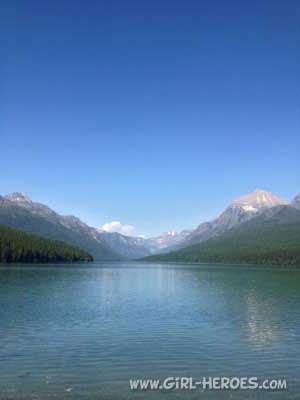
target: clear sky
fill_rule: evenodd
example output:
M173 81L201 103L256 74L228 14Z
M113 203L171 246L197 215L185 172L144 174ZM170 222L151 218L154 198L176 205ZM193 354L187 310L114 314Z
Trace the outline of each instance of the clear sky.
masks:
M0 194L15 191L26 191L34 200L46 203L61 213L74 214L95 227L116 220L135 227L135 233L150 235L173 229L192 227L221 211L233 198L259 188L268 190L289 199L300 192L300 6L299 0L219 1L135 0L121 1L11 0L1 5L0 96L1 111L0 128Z

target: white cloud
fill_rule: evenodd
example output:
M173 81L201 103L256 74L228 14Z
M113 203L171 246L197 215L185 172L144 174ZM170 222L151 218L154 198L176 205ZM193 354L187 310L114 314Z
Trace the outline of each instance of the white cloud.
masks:
M107 232L117 232L124 235L131 236L132 236L135 229L134 226L130 225L122 225L120 221L112 221L112 222L104 224L101 228L103 230Z

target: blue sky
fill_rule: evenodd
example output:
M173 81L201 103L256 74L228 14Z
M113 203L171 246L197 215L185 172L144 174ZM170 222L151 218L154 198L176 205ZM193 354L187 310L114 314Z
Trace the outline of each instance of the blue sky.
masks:
M11 0L4 5L0 17L1 41L0 88L1 113L0 130L1 146L0 169L0 192L25 191L35 200L46 203L61 213L74 214L90 224L99 226L114 220L134 226L136 234L153 235L167 230L191 227L221 211L233 198L259 188L266 189L289 199L300 191L300 70L300 3L296 1L154 1L54 1L48 2Z

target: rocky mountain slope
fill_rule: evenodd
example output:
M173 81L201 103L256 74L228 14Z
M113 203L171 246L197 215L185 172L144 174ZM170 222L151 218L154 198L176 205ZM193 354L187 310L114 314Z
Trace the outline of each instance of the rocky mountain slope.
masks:
M132 259L141 257L153 254L154 250L148 244L147 240L143 239L144 238L126 236L116 232L110 232L100 231L99 234L113 250L117 252L121 255L126 258Z
M268 192L261 190L256 190L256 191L233 201L218 217L211 221L200 224L196 230L195 230L180 243L180 248L203 242L212 238L216 237L249 220L257 216L264 211L279 205L286 205L288 202Z

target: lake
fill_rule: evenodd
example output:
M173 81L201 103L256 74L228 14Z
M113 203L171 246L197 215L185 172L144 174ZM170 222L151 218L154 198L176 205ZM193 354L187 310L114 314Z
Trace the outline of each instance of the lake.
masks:
M300 272L277 268L234 266L153 264L125 262L66 265L29 266L1 266L0 271L0 399L180 399L298 399L300 392ZM161 379L180 376L197 378L206 377L249 377L287 379L289 389L285 391L238 390L148 391L130 391L129 379L145 378Z

